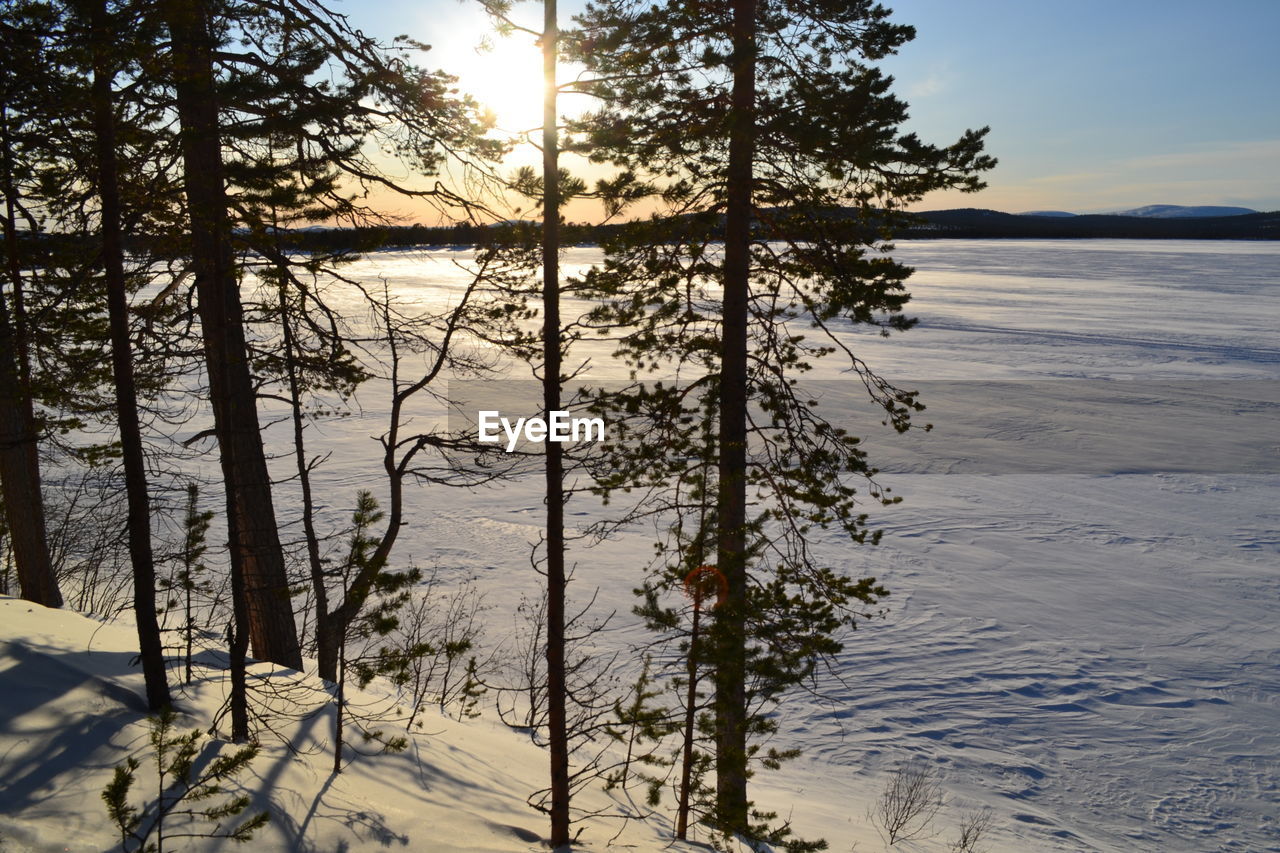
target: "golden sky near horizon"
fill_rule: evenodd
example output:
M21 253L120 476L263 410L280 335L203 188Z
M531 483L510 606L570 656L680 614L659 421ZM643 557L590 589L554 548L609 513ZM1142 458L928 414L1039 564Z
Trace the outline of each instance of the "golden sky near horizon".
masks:
M1148 0L1100 4L1092 13L1074 4L1043 4L1014 0L895 0L894 17L917 28L918 38L881 65L897 79L893 89L909 103L911 118L903 128L934 144L947 145L966 129L992 125L986 149L1001 162L987 178L991 187L976 195L950 192L930 194L916 209L979 207L1015 212L1051 209L1085 213L1122 210L1148 204L1235 205L1264 210L1280 209L1280 111L1270 108L1280 77L1273 38L1280 15L1278 0L1223 0L1221 13L1206 17L1198 4ZM404 31L433 45L419 62L457 75L459 87L493 108L501 128L519 132L540 126L541 59L533 37L524 32L500 37L477 3L433 0L385 0L376 8L352 5L352 23L385 38ZM541 3L530 2L512 7L530 29L540 29ZM577 222L600 217L594 203L570 203L565 216ZM389 198L385 205L412 220L426 214ZM528 147L510 163L538 165L539 153ZM561 18L565 26L582 0L561 0ZM565 167L592 181L601 171L582 173L582 165L566 158ZM565 110L582 110L565 98Z

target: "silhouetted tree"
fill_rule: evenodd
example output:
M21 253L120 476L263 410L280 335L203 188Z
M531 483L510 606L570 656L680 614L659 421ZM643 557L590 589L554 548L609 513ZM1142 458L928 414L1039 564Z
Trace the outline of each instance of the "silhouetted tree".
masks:
M256 656L300 670L302 665L257 414L235 265L233 261L214 64L216 8L204 0L165 0L161 7L170 35L169 70L181 127L183 167L191 251L209 386L226 497L235 623L232 646L232 669L240 669L251 637ZM238 737L247 737L247 717L233 711L233 729Z
M542 168L540 177L535 177L531 170L516 176L517 189L539 198L541 206L540 262L541 268L541 377L544 417L561 409L565 342L562 334L560 264L562 203L568 195L559 163L560 153L557 68L561 50L556 0L542 0L543 24L541 32L535 32L542 55L544 92L541 140ZM571 776L569 767L568 694L566 670L566 586L564 511L565 499L563 447L555 441L544 444L546 583L546 717L550 771L549 808L551 825L550 844L555 849L570 843ZM482 0L482 4L508 30L514 27L506 16L509 0Z
M156 604L156 576L151 537L151 510L131 348L125 267L119 171L117 167L116 108L113 85L118 69L113 53L117 43L117 27L113 27L106 0L87 0L88 34L92 68L92 110L97 159L97 187L100 204L101 255L106 284L117 422L123 457L128 508L128 534L134 589L134 613L149 709L157 712L169 706L170 699Z
M715 689L716 823L725 832L755 835L746 791L753 737L769 730L757 708L840 647L833 634L885 591L871 579L852 580L814 560L806 545L810 528L836 525L858 542L867 536L848 475L872 475L855 437L821 419L794 383L816 357L841 352L898 428L906 429L916 399L872 373L834 334L836 322L872 323L886 331L906 329L907 268L883 254L890 226L905 221L901 207L938 188L980 189L977 174L995 163L982 153L984 131L966 132L954 145L938 148L899 131L907 110L873 62L893 52L915 35L911 28L890 22L887 9L865 0L730 0L720 4L607 0L589 5L572 42L574 55L595 77L584 85L603 105L580 124L586 154L620 170L598 186L614 214L640 198L657 199L661 215L619 229L605 242L606 262L584 279L603 304L592 319L620 334L619 354L639 371L676 370L688 387L639 390L632 405L660 411L655 433L612 462L602 485L607 493L644 483L681 482L715 498L707 525L686 524L729 582L708 637ZM673 554L662 582L668 587L690 567Z
M0 13L0 116L0 190L3 194L4 286L0 295L0 488L21 597L51 607L61 607L62 600L49 555L39 464L26 299L33 264L23 254L36 251L30 239L43 232L28 195L50 142L48 108L62 99L65 83L50 67L46 58L43 32L55 25L56 13L44 3L8 2Z

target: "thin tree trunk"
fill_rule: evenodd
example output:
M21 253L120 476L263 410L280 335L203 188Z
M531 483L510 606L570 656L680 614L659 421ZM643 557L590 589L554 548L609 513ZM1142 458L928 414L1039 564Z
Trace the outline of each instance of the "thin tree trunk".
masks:
M717 609L715 695L716 724L717 820L725 831L744 833L749 829L747 789L747 715L745 681L747 596L746 543L747 343L754 141L755 58L755 0L733 0L733 88L731 98L722 331L718 543L718 565L728 582L726 601Z
M404 403L412 394L430 381L428 376L404 389L400 388L400 356L392 327L389 309L385 303L382 308L388 336L387 341L391 359L392 402L387 435L383 440L384 451L383 464L388 480L387 526L371 557L350 581L344 582L341 603L329 611L323 611L324 604L317 602L317 660L319 677L338 683L341 692L343 657L348 628L359 614L389 557L403 524L403 482L407 460L398 463L396 455L400 440L400 424ZM448 344L447 338L441 349L441 358Z
M570 844L570 794L566 708L565 635L565 569L563 463L561 443L550 441L545 443L547 578L547 684L551 797L551 846L555 848ZM560 197L558 156L557 77L558 28L556 0L544 0L543 69L545 90L543 118L543 228L542 232L544 337L543 391L545 416L548 422L561 405L561 364L559 268L558 255L560 247L559 220Z
M701 595L700 588L695 586L694 597L694 606L689 647L686 664L687 689L686 710L683 733L682 759L677 818L676 839L687 840L688 821L690 806L690 792L692 781L693 745L697 706L698 664L698 651L701 605Z
M237 568L233 560L231 572L231 583L233 620L228 629L228 647L231 688L229 700L232 723L231 740L236 743L248 743L249 735L246 659L249 645L249 635L247 627L249 622L248 607L243 571ZM233 515L228 518L229 535L235 542L237 520Z
M223 175L209 23L210 12L204 0L166 0L164 9L171 36L175 92L182 133L185 186L192 233L192 253L212 405L227 498L232 570L242 576L248 631L255 656L301 670L301 657L272 501L270 482L262 445L226 215L227 203Z
M128 534L134 586L134 610L149 709L158 711L171 705L159 625L156 616L155 573L151 541L149 499L129 337L126 288L121 237L121 211L115 148L115 127L111 88L114 75L105 53L109 36L106 2L99 0L92 6L91 23L93 54L93 110L99 172L99 194L101 202L101 225L117 414L123 455L128 511Z
M0 105L0 144L4 167L5 218L4 222L6 265L12 304L0 293L0 483L13 556L22 598L50 607L62 607L63 600L54 575L47 543L32 396L20 306L23 285L16 224L16 188L13 183L12 148L7 117Z
M287 301L289 297L287 284L282 283L279 287L283 353L287 375L293 432L295 463L301 488L303 529L307 550L309 570L315 602L318 673L321 678L334 682L337 677L336 646L329 605L319 541L314 522L314 502L305 446L305 420L300 397L301 392L295 354L295 342Z
M22 598L49 607L62 607L63 601L53 571L47 545L35 432L29 406L29 389L19 379L17 335L7 307L0 298L0 482L11 544Z
M345 676L345 646L341 637L339 643L337 669L335 680L334 762L331 772L335 775L340 774L342 769L342 757L344 745Z
M192 597L193 585L190 563L187 563L187 574L184 583L185 602L184 611L185 620L184 627L185 653L184 658L184 684L190 684L193 679L192 661L193 653L193 643L195 626L194 622Z

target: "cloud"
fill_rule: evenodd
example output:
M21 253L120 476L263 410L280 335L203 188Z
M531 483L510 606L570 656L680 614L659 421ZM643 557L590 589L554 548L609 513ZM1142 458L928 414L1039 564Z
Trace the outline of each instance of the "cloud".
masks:
M933 65L922 79L903 81L905 85L903 90L908 100L926 98L940 94L950 89L954 78L950 70L949 64L944 63Z

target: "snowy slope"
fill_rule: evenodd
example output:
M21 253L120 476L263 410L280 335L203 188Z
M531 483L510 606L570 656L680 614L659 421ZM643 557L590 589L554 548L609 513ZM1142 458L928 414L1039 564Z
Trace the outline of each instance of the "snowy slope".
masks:
M1234 206L1214 206L1210 205L1188 206L1164 204L1154 204L1116 212L1114 215L1156 218L1180 218L1233 216L1259 212L1249 208Z
M1151 218L1185 218L1234 216L1259 212L1249 208L1230 206L1189 206L1162 204L1155 204L1114 212L1109 215ZM1024 211L1018 215L1025 216L1060 217L1071 217L1079 215L1071 212L1053 210Z
M332 715L317 681L258 664L251 671L301 701L273 725L282 738L263 732L263 750L242 782L255 797L251 810L270 810L271 820L246 849L326 851L393 849L466 853L506 853L543 850L544 818L527 805L524 798L544 785L546 754L522 736L489 720L459 722L432 712L405 753L357 757L336 777L330 776ZM139 668L131 663L137 640L130 625L106 625L71 612L51 610L16 599L0 596L0 849L7 851L98 851L111 848L116 840L100 796L115 766L134 754L147 761L146 711ZM611 817L588 823L582 835L588 850L599 849L622 829L620 841L646 850L666 847L659 824L619 821L623 809L600 795L588 795L584 804L611 810ZM221 670L203 667L194 685L178 690L179 731L208 726L225 697ZM353 705L383 707L388 703L379 693L352 693ZM225 850L226 842L194 842L177 850ZM141 780L131 801L141 804L146 786Z

